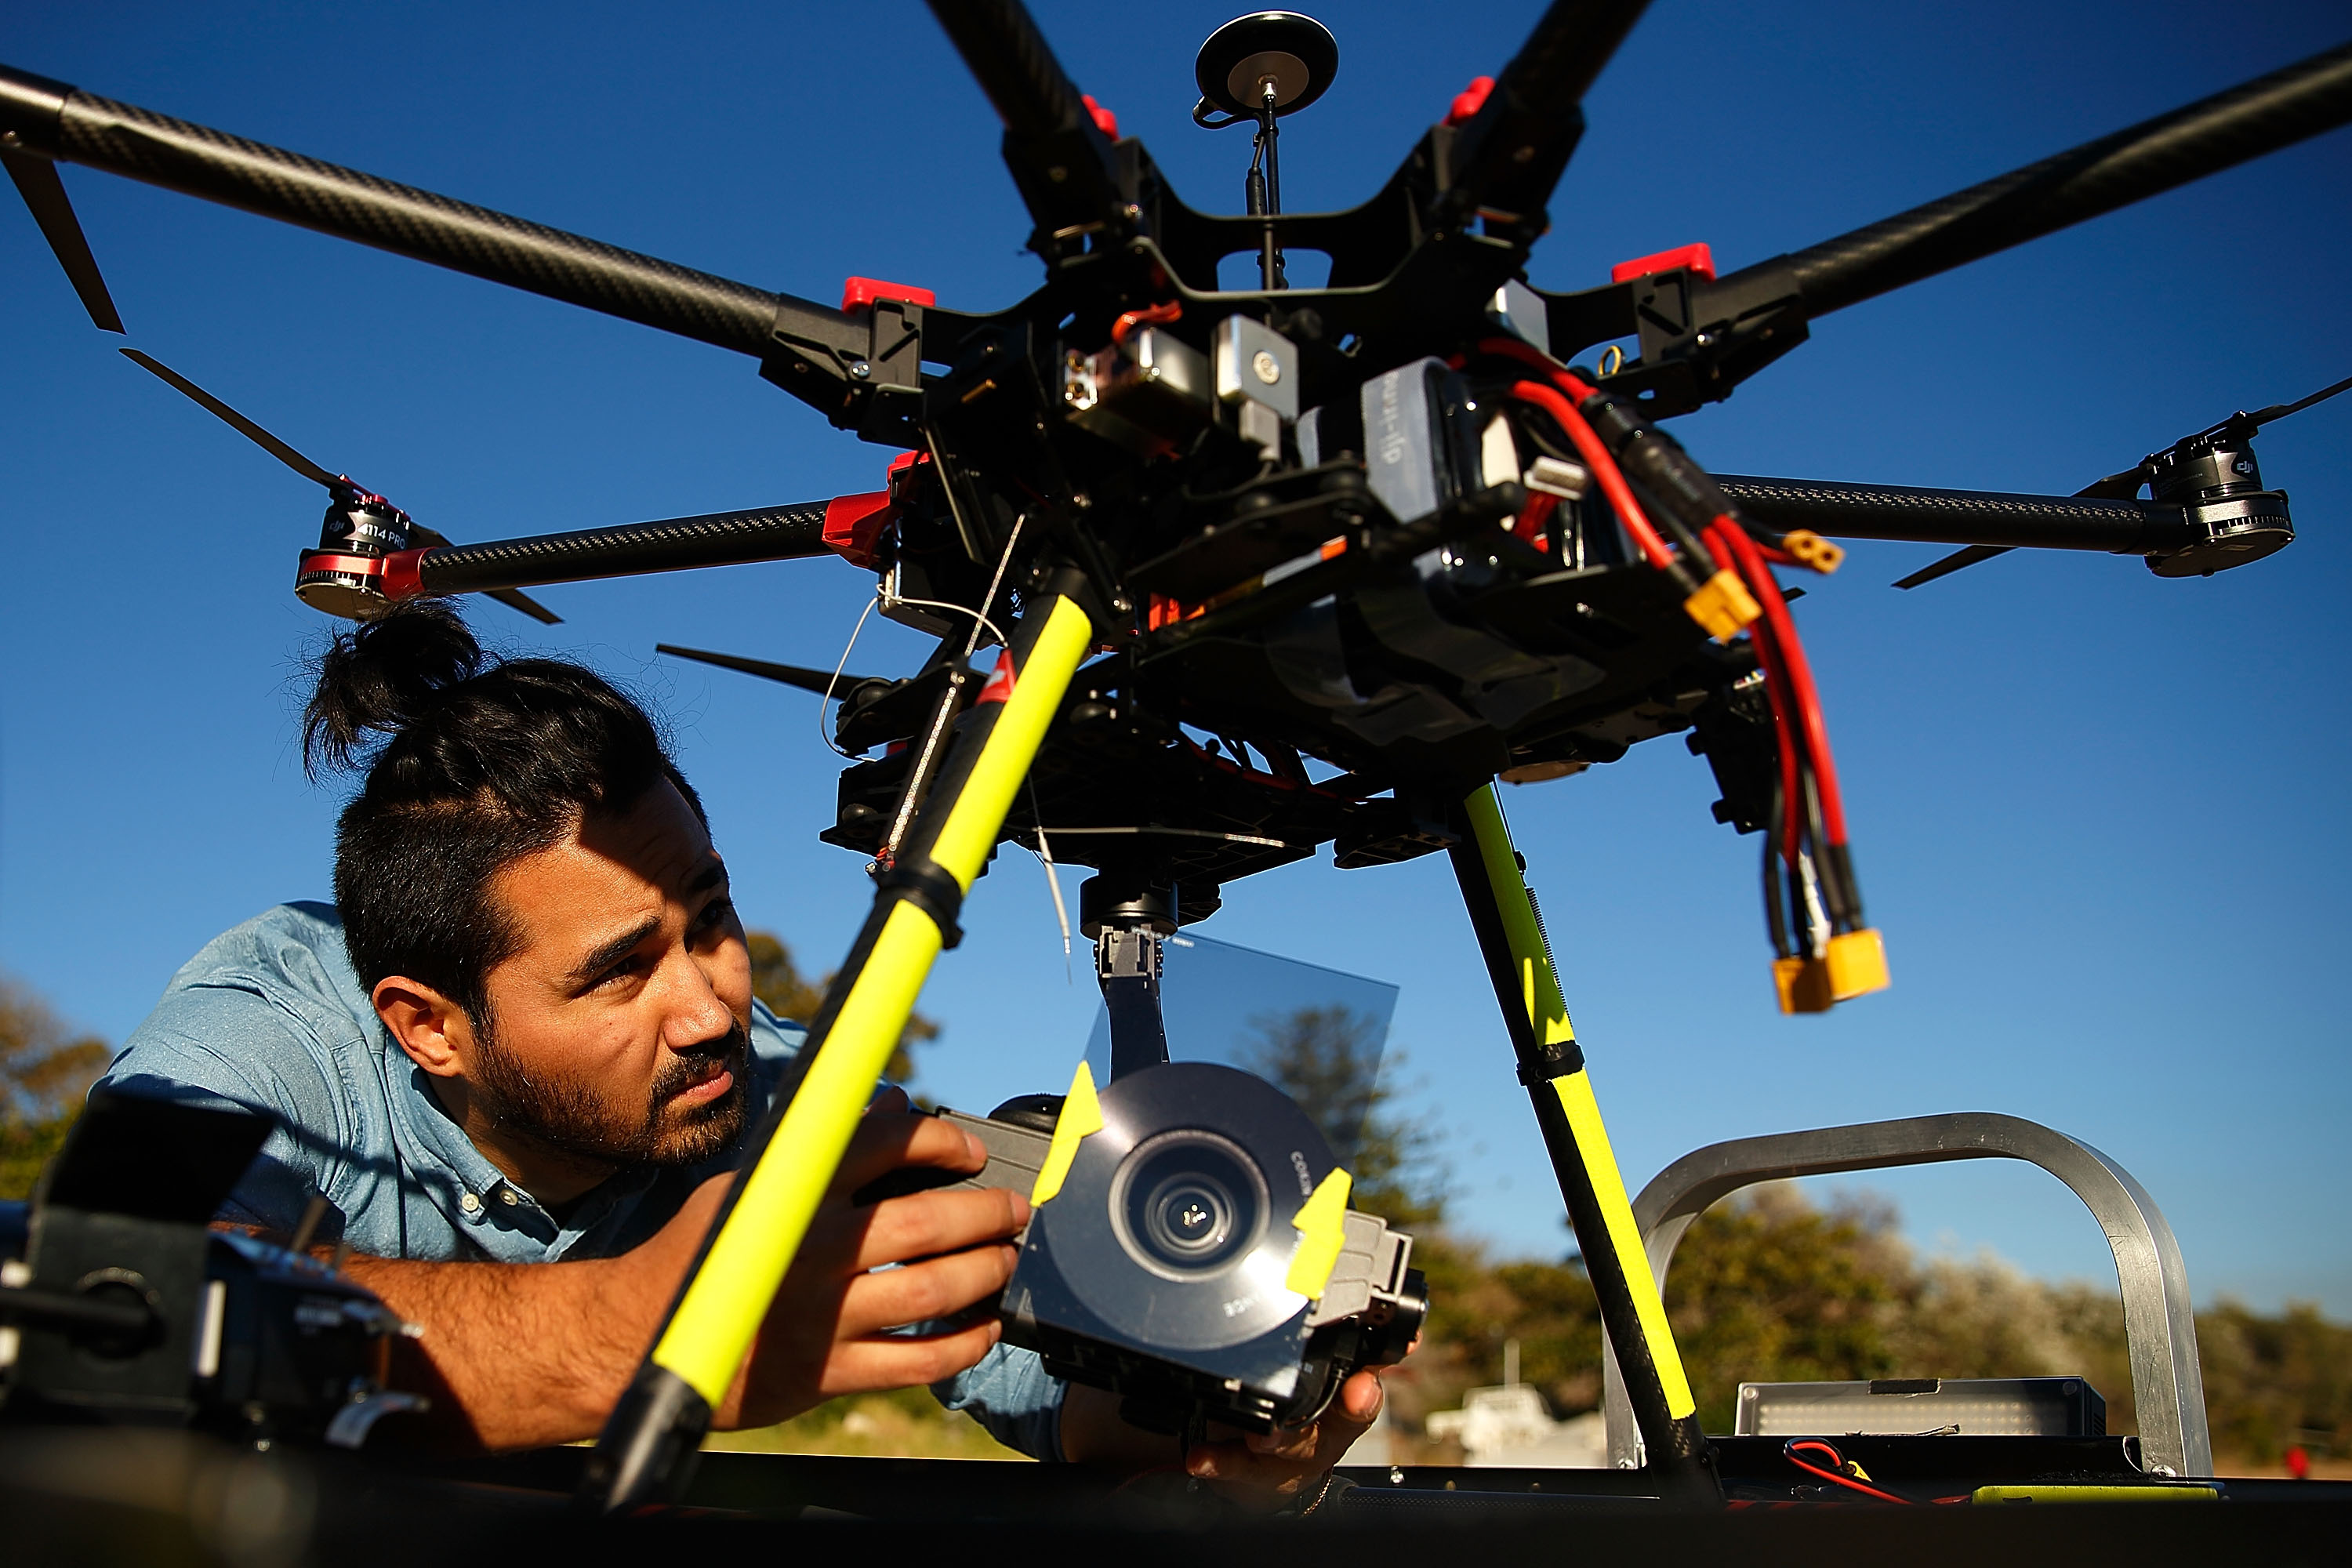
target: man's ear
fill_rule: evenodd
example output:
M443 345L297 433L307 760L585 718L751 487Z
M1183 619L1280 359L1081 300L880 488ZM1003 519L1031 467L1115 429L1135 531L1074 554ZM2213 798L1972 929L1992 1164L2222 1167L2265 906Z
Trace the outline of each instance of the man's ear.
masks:
M415 1064L432 1076L455 1079L463 1076L466 1062L473 1053L475 1039L468 1016L456 1002L433 986L397 974L379 981L371 996L374 1008L395 1041Z

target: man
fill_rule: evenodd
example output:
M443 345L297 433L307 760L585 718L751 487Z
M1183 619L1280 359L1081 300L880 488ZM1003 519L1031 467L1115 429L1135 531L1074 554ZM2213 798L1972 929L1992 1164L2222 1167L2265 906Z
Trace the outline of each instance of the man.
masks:
M305 726L307 762L365 772L338 826L334 905L282 905L214 941L179 973L102 1080L121 1092L257 1108L280 1124L220 1218L289 1233L316 1194L332 1204L353 1274L423 1330L415 1373L435 1395L441 1438L492 1449L578 1440L597 1432L646 1349L714 1215L749 1121L763 1113L804 1033L753 1000L744 934L699 803L642 710L591 671L564 662L488 658L452 609L424 601L341 637L324 657ZM1027 1203L1007 1191L932 1191L859 1207L849 1195L892 1168L919 1164L969 1174L985 1161L978 1142L888 1092L871 1108L715 1424L767 1426L839 1394L924 1384L1028 1454L1138 1469L1175 1461L1172 1440L1126 1426L1112 1396L1051 1379L1033 1354L999 1344L997 1323L908 1332L995 1295L1009 1279ZM1378 1378L1362 1373L1318 1426L1192 1448L1186 1468L1261 1499L1297 1496L1379 1412Z

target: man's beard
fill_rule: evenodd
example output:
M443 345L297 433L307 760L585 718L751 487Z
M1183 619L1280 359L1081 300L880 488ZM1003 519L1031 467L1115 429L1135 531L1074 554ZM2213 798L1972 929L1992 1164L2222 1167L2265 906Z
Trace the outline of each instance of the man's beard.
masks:
M739 1136L746 1119L748 1038L740 1024L709 1047L663 1061L643 1109L614 1106L585 1081L532 1072L500 1045L492 1021L485 1016L478 1023L477 1087L497 1125L574 1157L616 1166L686 1166L697 1164L720 1152ZM729 1089L715 1100L689 1106L673 1104L677 1095L706 1078L715 1061L733 1075Z

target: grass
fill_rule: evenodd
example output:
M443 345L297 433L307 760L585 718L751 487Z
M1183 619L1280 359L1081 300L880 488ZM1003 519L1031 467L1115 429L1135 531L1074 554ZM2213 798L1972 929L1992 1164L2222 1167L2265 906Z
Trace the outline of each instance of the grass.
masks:
M918 1458L1026 1462L1026 1457L1000 1444L966 1414L942 1409L926 1390L919 1388L882 1394L855 1395L831 1401L788 1422L771 1427L715 1434L704 1445L707 1449L890 1458Z

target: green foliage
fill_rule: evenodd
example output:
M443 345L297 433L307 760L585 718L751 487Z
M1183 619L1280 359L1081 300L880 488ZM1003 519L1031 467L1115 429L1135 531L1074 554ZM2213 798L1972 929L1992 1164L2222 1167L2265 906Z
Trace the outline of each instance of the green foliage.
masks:
M0 976L0 1199L27 1197L40 1172L61 1145L89 1089L111 1057L108 1046L93 1037L71 1037L43 1001L22 984Z
M1738 1382L2076 1374L2087 1378L2107 1401L2110 1431L2137 1430L2120 1304L2111 1289L2032 1281L1996 1257L1917 1263L1898 1240L1893 1209L1866 1201L1818 1209L1792 1189L1765 1187L1715 1206L1695 1222L1678 1247L1664 1292L1668 1315L1707 1430L1727 1432ZM1522 1374L1563 1415L1599 1405L1601 1340L1596 1303L1580 1260L1489 1262L1477 1248L1439 1233L1416 1243L1415 1259L1429 1274L1434 1300L1425 1344L1395 1381L1399 1415L1410 1419L1458 1404L1462 1388L1499 1381L1505 1341L1518 1340ZM2227 1464L2269 1464L2295 1444L2320 1458L2352 1454L2352 1327L2330 1322L2308 1304L2270 1317L2228 1302L2197 1318L2209 1415L2216 1451Z
M2317 1456L2352 1456L2352 1329L2327 1321L2311 1303L2294 1303L2279 1317L2263 1317L2232 1302L2198 1317L2200 1349L2215 1447L2268 1464L2296 1445Z
M780 1017L805 1024L814 1018L835 976L830 973L814 984L802 975L787 946L773 933L756 930L748 933L754 995ZM884 1072L885 1079L902 1085L913 1080L917 1070L911 1047L935 1040L942 1031L938 1024L918 1013L911 1016Z
M1776 1381L1849 1380L1892 1375L1895 1360L1885 1306L1895 1300L1904 1283L1905 1261L1892 1237L1893 1211L1848 1207L1818 1212L1786 1188L1767 1188L1748 1199L1716 1205L1696 1219L1678 1249L1664 1291L1665 1305L1706 1430L1729 1430L1738 1382L1767 1377Z
M1437 1164L1435 1135L1390 1112L1393 1079L1380 1073L1381 1042L1374 1037L1373 1020L1339 1005L1259 1016L1249 1022L1254 1037L1240 1064L1284 1089L1323 1128L1361 1127L1349 1166L1352 1181L1349 1205L1416 1233L1441 1221L1444 1208L1443 1174ZM1396 1052L1390 1062L1392 1072L1405 1058Z

